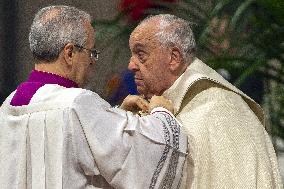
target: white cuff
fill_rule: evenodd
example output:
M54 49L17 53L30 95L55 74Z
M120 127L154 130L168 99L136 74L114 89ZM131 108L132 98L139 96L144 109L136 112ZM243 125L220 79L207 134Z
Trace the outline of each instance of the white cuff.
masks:
M165 112L169 114L173 117L175 117L170 111L163 107L157 107L153 109L150 113L151 114L153 114L157 112Z
M153 109L150 114L152 114L162 112L166 113L173 117L181 127L182 125L170 111L165 108L161 107L157 107Z

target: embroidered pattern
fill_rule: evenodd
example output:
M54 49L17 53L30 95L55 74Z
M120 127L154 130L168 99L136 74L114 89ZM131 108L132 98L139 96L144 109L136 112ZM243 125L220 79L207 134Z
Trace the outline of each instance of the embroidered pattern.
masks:
M173 151L171 156L170 163L162 182L161 187L163 189L167 189L171 188L175 177L178 163L179 155L178 148L179 150L179 145L180 127L178 123L177 123L175 119L174 119L170 116L166 114L163 114L165 117L172 131L173 141Z
M162 169L165 162L170 149L170 145L169 147L170 141L170 133L166 126L165 122L158 117L155 117L162 121L163 125L164 137L165 137L166 145L161 158L158 163L158 165L155 171L151 180L151 185L150 183L149 189L153 189L155 186L157 182L157 180Z
M171 153L170 163L167 169L160 188L164 189L168 189L171 188L175 177L178 163L179 155L178 148L179 150L179 145L180 127L176 120L166 113L162 115L165 117L166 121L169 125L170 128L172 132L172 136L173 150L172 155ZM162 121L163 125L164 136L166 141L166 145L161 158L158 163L158 165L155 171L151 180L150 189L153 189L155 186L160 173L166 160L170 150L170 133L164 121L158 117L155 117Z

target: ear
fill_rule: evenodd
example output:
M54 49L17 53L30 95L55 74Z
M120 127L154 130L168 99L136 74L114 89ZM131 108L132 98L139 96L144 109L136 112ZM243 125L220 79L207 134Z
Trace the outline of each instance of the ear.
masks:
M64 46L63 53L63 57L65 61L67 64L67 65L72 66L73 61L72 61L74 54L74 45L72 43L68 43L68 44Z
M173 47L172 50L171 56L171 60L169 64L170 71L173 73L178 73L181 65L182 63L182 55L181 50L177 47Z

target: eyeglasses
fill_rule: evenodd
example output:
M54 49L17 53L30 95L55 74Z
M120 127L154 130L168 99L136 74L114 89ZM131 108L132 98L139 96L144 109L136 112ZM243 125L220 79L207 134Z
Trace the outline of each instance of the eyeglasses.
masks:
M74 45L75 47L86 50L90 51L90 58L93 60L97 61L99 58L100 51L96 50L95 48L91 49L85 48L79 45Z

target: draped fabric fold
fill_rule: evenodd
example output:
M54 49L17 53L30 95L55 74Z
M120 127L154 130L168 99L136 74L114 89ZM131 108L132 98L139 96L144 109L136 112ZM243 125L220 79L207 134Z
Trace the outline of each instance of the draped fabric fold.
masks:
M0 145L1 149L0 156L0 167L7 171L0 173L0 183L1 189L8 189L12 186L17 189L43 188L52 189L102 188L107 189L115 188L119 189L170 188L179 188L183 168L187 152L187 137L179 132L180 126L171 113L162 108L145 117L141 117L117 108L113 108L96 94L87 90L76 88L67 88L54 84L44 84L32 97L29 105L17 106L10 105L14 92L8 97L0 109Z
M182 124L182 131L188 135L189 145L189 153L184 174L183 186L196 189L207 188L243 188L278 189L283 188L279 172L276 155L271 141L268 134L265 130L264 114L260 106L250 98L223 78L215 71L209 67L200 60L196 58L185 71L163 95L173 101L176 117Z

